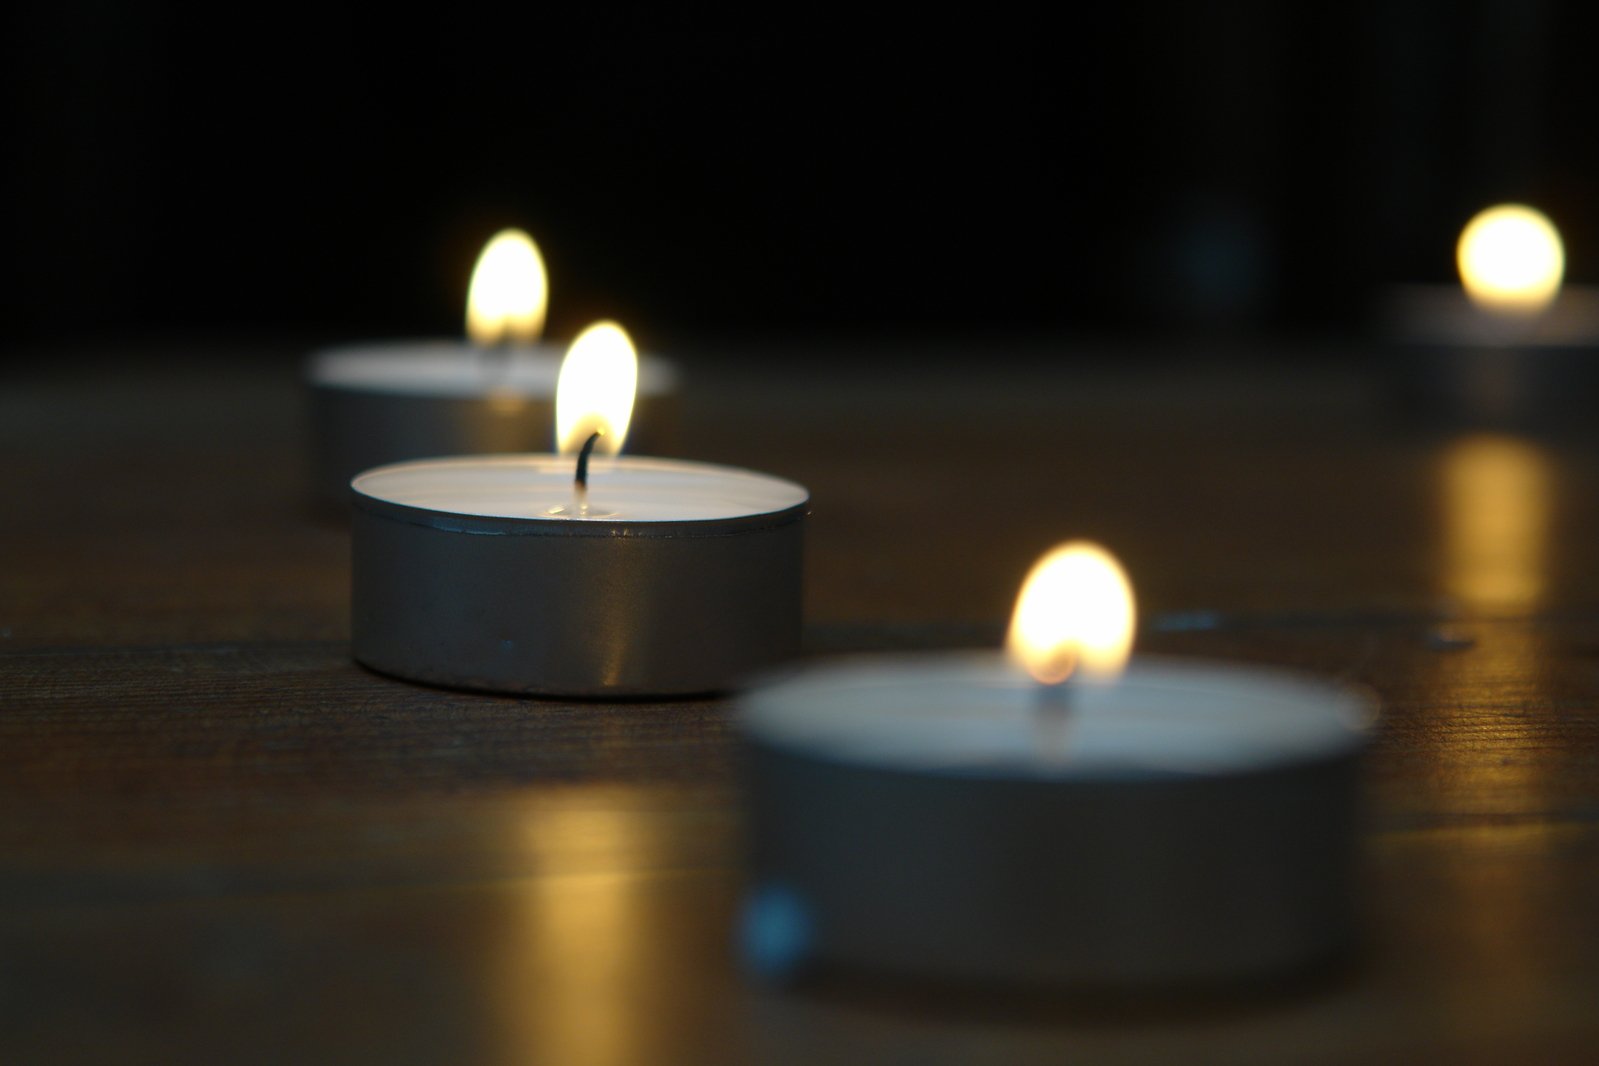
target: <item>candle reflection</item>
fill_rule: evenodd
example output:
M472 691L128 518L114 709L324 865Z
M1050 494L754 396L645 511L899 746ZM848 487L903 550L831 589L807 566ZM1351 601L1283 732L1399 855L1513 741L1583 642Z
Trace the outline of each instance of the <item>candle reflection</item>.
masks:
M684 812L659 790L619 785L592 785L541 793L519 813L513 829L530 876L515 889L489 957L495 961L487 989L497 1062L610 1066L655 1061L661 1048L726 1039L724 1009L732 994L686 1005L674 977L682 971L713 972L727 953L725 930L730 904L720 878L682 869L705 861L696 849L726 838L721 825L704 841L697 835L711 827L697 821L694 840L680 837ZM721 855L710 863L713 868L727 860Z
M1466 917L1450 943L1460 970L1498 973L1493 1000L1486 1001L1472 988L1450 990L1454 1008L1479 1019L1525 1011L1538 995L1542 978L1527 947L1536 940L1546 887L1526 877L1555 845L1556 829L1534 819L1549 807L1549 723L1533 710L1558 700L1558 686L1548 672L1548 633L1529 621L1512 617L1474 626L1476 639L1466 651L1423 659L1419 671L1436 715L1417 724L1413 740L1427 752L1429 790L1410 799L1425 816L1441 810L1470 823L1403 840L1403 848L1431 848L1445 838L1451 858L1427 869L1435 878L1441 913ZM1551 593L1554 468L1549 454L1533 442L1500 435L1475 435L1453 442L1444 454L1440 466L1442 590L1466 609L1481 615L1519 615L1545 607Z
M497 983L497 1015L504 1023L505 1048L523 1061L606 1064L643 1061L646 1055L636 1039L648 1038L650 1027L632 1002L644 977L639 907L639 877L627 871L648 839L636 811L628 806L596 806L592 794L573 805L543 805L530 812L525 824L527 853L538 874L521 894L513 927L507 931L504 979Z
M1551 514L1551 472L1548 457L1532 443L1500 435L1474 435L1454 442L1444 455L1441 475L1443 528L1443 591L1466 607L1492 612L1534 609L1541 603L1546 590L1547 545Z
M1477 628L1477 639L1465 654L1431 657L1422 666L1424 683L1433 689L1440 716L1424 732L1434 763L1434 781L1448 793L1443 802L1452 810L1501 815L1536 809L1542 788L1538 754L1545 741L1538 719L1519 713L1506 713L1506 705L1521 708L1554 696L1544 669L1548 659L1539 628L1513 618ZM1479 616L1527 613L1542 605L1548 593L1554 473L1548 456L1533 443L1505 436L1477 434L1454 442L1443 457L1442 591Z

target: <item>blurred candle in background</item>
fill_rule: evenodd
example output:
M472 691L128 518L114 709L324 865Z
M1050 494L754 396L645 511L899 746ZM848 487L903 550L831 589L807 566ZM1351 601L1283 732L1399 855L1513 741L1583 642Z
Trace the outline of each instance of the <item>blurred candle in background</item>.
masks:
M474 268L469 287L466 326L468 336L478 347L527 346L537 341L543 332L548 302L548 279L542 256L530 237L519 229L506 229L495 235L484 248Z
M1501 204L1479 212L1464 226L1455 248L1459 285L1397 286L1387 295L1387 332L1400 344L1393 363L1396 392L1405 411L1449 424L1523 430L1547 430L1581 425L1599 391L1599 370L1594 357L1599 346L1599 289L1564 285L1565 250L1558 229L1544 213L1522 204Z
M1558 296L1564 273L1565 261L1563 243L1553 223L1541 212L1523 205L1499 205L1480 212L1464 227L1457 244L1456 261L1462 287L1474 305L1483 313L1487 324L1530 331Z
M544 452L553 431L555 391L564 348L540 340L547 313L549 285L542 255L527 233L510 228L495 235L484 247L470 280L466 318L467 340L402 340L345 346L316 353L309 360L314 488L323 501L343 506L351 478L363 470L392 462L449 455ZM643 355L638 366L638 407L646 413L633 440L634 450L671 455L675 438L677 373L673 363Z

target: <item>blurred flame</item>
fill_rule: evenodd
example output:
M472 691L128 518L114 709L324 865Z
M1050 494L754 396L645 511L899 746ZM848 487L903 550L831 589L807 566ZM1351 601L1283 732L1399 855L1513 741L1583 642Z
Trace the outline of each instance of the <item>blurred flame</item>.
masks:
M1564 270L1564 254L1559 232L1543 213L1524 205L1508 204L1487 208L1472 219L1462 231L1457 247L1457 265L1467 293L1477 305L1493 312L1525 316L1542 312L1559 292Z
M637 381L637 358L632 344L624 330L615 322L603 321L589 326L574 340L562 364L556 389L556 440L559 453L576 453L594 431L603 434L595 447L596 454L618 454L625 440L634 404Z
M471 278L468 298L467 333L473 343L484 347L505 344L530 344L538 339L543 329L548 297L547 276L541 255L529 235L519 229L506 229L495 235L485 246L478 259Z
M1121 674L1131 650L1135 621L1135 605L1129 581L1117 560L1100 546L1082 540L1059 545L1033 566L1019 595L1007 638L1007 655L1042 684L1059 684L1078 671L1089 680L1112 680Z

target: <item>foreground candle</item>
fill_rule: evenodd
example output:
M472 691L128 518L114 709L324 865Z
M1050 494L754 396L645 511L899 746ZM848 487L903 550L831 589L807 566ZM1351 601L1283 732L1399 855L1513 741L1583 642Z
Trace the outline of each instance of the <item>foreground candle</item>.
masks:
M616 456L629 425L636 371L625 332L602 322L575 340L560 374L556 416L563 455L460 457L391 465L364 472L352 482L353 524L352 642L355 658L378 671L425 682L526 694L581 696L674 696L727 690L749 673L791 658L798 650L801 619L802 526L809 494L794 482L744 470L700 463Z
M801 610L802 523L808 496L797 484L748 471L699 463L628 457L592 460L587 513L575 510L571 459L549 455L447 459L392 465L364 473L354 480L353 652L357 660L384 673L437 684L538 695L611 696L680 695L727 690L746 674L793 658L799 646Z
M1042 684L997 652L865 659L818 667L751 692L742 699L742 726L751 761L754 884L745 930L748 959L761 971L785 975L812 965L835 965L953 980L1135 986L1251 978L1335 956L1352 940L1357 758L1365 743L1371 707L1360 693L1266 669L1141 659L1114 681L1106 664L1113 640L1056 644L1031 658L1046 679L1066 669L1066 682Z
M553 427L553 404L562 348L540 342L548 287L542 259L528 235L508 229L491 240L482 253L469 290L467 325L469 341L427 340L378 342L335 348L312 355L308 365L315 487L324 498L342 503L354 474L385 463L434 456L538 451L547 446ZM642 432L632 437L635 451L664 452L673 424L677 374L671 362L646 356L639 365L638 402L644 414Z

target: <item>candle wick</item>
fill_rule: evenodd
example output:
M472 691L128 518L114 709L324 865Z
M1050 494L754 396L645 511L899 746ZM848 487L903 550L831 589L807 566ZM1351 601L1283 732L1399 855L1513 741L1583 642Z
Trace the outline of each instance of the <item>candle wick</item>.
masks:
M1049 758L1065 758L1069 749L1069 737L1077 703L1077 687L1069 678L1060 682L1037 685L1034 721L1039 748Z
M509 377L512 360L519 344L509 327L500 329L492 339L475 345L484 376L497 386L504 383Z
M590 457L597 442L603 434L599 431L595 431L587 439L582 446L578 455L575 473L575 485L581 498L586 495L588 484L588 470Z
M1038 685L1038 708L1041 713L1068 715L1073 711L1076 703L1075 687L1069 679L1056 683Z

